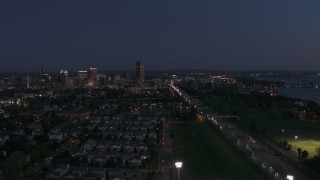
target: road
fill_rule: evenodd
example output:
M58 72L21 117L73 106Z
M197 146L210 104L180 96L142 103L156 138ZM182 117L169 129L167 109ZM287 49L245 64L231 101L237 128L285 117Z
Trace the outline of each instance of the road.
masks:
M173 179L173 172L172 168L173 164L172 155L172 142L170 136L170 123L168 120L164 120L163 125L163 135L161 140L162 146L159 153L159 159L161 175L161 180L168 180Z
M223 118L218 114L213 111L213 110L197 99L194 98L185 93L175 86L171 85L171 88L184 98L184 100L197 109L198 113L205 117L216 129L218 131L230 142L234 144L237 148L251 159L254 163L262 168L268 174L275 179L286 179L287 175L292 175L295 180L303 180L314 179L314 177L311 177L302 171L296 164L291 161L288 161L287 157L283 155L283 153L266 142L260 139L255 138L247 132L237 126L237 124L232 121L228 121Z

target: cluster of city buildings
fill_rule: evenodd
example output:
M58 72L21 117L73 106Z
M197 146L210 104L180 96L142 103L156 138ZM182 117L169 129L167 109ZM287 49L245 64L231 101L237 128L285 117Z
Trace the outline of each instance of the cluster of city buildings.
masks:
M136 61L136 71L135 78L131 77L131 75L127 73L110 75L104 74L106 73L99 72L97 67L91 67L87 70L78 70L80 71L70 73L66 68L61 69L59 73L55 74L50 74L43 69L41 71L39 76L34 76L30 75L24 76L13 76L5 77L0 80L0 89L39 89L43 88L58 89L86 88L103 88L107 87L130 86L144 86L145 80L144 61Z

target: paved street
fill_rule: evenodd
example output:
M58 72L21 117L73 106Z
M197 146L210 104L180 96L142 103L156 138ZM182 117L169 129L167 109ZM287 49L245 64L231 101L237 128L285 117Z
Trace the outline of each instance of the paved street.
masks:
M172 159L172 143L170 137L170 122L168 121L164 121L163 128L163 137L161 141L162 143L162 148L161 146L159 157L161 173L161 179L164 180L168 180L173 179L173 174L172 168L173 164Z
M163 136L161 140L162 146L160 150L159 156L159 160L161 173L161 179L164 180L169 180L173 179L174 175L173 174L173 158L172 145L172 141L170 137L170 120L165 120L163 124ZM174 92L171 88L170 91L171 93L174 97Z
M305 180L310 179L314 179L314 177L311 177L303 172L298 166L287 159L282 153L282 152L262 140L255 138L245 131L237 127L237 124L231 121L226 120L220 115L215 112L200 101L179 90L179 89L173 86L171 87L186 100L191 105L196 107L197 111L207 119L217 130L221 132L228 141L235 144L238 149L252 159L252 161L262 168L263 170L276 179L286 179L287 175L293 175L295 179L301 179Z

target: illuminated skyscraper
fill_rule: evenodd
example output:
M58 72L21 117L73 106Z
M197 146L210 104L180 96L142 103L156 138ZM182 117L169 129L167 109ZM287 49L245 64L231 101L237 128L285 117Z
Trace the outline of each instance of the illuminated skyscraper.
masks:
M143 84L145 79L144 66L144 65L143 61L137 61L136 64L136 75L137 83L139 84Z
M69 73L67 69L62 69L60 70L59 79L60 84L61 82L62 88L69 89L73 87L73 82L71 78L69 77L68 76Z
M89 72L89 78L95 79L97 74L98 68L90 67Z
M76 83L78 87L84 87L86 84L86 82L88 78L88 71L84 70L79 70L78 73L77 79L77 83Z
M60 72L60 76L66 77L67 75L68 77L69 71L68 73L67 69L61 69Z
M40 76L42 80L43 78L44 80L45 71L43 67L41 70Z
M40 77L41 81L43 81L47 82L51 81L51 76L47 73L45 71L43 67L41 70Z
M84 80L88 78L88 71L84 70L79 70L78 73L78 78L82 80Z
M30 89L30 80L31 82L30 76L27 76L23 78L23 88L28 89Z
M97 80L97 76L98 68L91 67L89 70L89 73L88 86L96 86L97 82L96 84Z

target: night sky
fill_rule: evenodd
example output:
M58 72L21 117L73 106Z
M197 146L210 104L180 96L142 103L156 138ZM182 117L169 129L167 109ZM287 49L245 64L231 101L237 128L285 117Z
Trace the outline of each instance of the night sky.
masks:
M199 69L234 70L320 70L320 0L300 0L179 0L38 0L0 1L0 71L36 71L43 67L48 70L58 70L65 67L71 70L84 69L93 66L106 70L135 69L135 60L144 60L146 69L160 70L173 69Z

